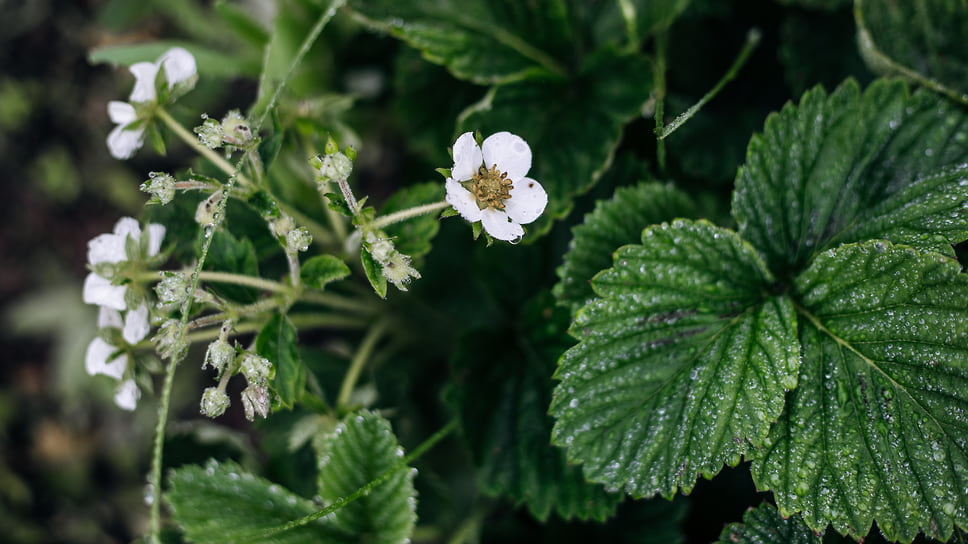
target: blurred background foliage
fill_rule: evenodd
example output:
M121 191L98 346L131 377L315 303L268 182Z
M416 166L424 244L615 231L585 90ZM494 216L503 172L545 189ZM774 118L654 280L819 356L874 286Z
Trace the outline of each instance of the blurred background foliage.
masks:
M154 57L171 44L191 44L201 75L197 89L183 98L174 114L191 127L198 111L218 118L232 108L265 108L265 97L257 96L265 46L281 56L297 47L322 7L312 0L148 0L39 0L20 2L0 0L0 167L3 173L0 297L4 302L0 380L0 524L5 542L127 542L145 533L147 517L143 496L155 410L149 394L134 413L121 412L112 403L109 381L85 375L84 350L94 333L95 308L81 303L87 240L110 229L119 216L142 214L145 196L137 190L149 171L172 171L192 162L189 150L172 144L166 157L147 150L126 163L111 159L103 142L112 125L105 114L107 101L126 97L132 81L127 69L101 62L98 51L123 44L133 58ZM857 50L855 24L850 0L693 0L670 32L667 116L673 117L698 100L728 69L751 27L762 30L763 41L737 79L668 141L669 178L693 195L706 217L728 222L729 191L751 135L761 127L766 116L817 83L831 89L848 76L865 83L873 79ZM333 135L361 150L353 183L378 206L403 184L439 181L432 169L447 165L458 113L482 97L486 88L457 80L398 41L371 33L342 12L331 22L295 74L276 116L293 144ZM487 367L451 368L449 354L476 349L469 336L457 336L448 319L458 315L464 330L493 330L493 323L517 323L526 317L504 315L502 300L524 301L555 283L551 272L559 264L574 225L615 187L645 179L656 157L653 119L645 117L628 126L607 180L577 200L574 210L539 243L511 248L467 244L468 230L457 221L444 221L409 301L395 309L422 325L421 335L439 340L371 366L369 377L385 406L395 406L394 431L408 449L452 416L448 406L461 394L460 379ZM565 522L552 514L542 523L512 501L490 498L475 490L469 452L453 437L418 461L421 523L483 529L484 542L610 541L615 542L708 542L760 500L745 466L725 471L673 503L625 502L609 524ZM307 412L279 413L252 428L235 407L215 423L198 417L197 402L206 376L186 364L180 371L165 462L168 468L215 458L232 459L298 492L310 494L315 461L308 436L323 425ZM319 337L306 342L329 345L326 351L307 349L302 358L331 398L349 353L339 338ZM301 158L274 165L274 178L307 168ZM269 56L266 78L278 81L288 65ZM437 542L442 535L417 528L415 542ZM279 192L295 200L301 188L280 182ZM156 214L191 213L187 203L180 210L150 210Z

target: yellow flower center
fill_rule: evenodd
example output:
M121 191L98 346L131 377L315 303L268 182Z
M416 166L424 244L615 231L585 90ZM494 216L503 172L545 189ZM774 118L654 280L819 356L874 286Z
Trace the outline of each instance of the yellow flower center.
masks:
M500 172L495 164L489 169L482 165L470 182L470 189L477 201L480 209L493 208L504 210L505 206L504 201L510 198L510 192L513 188L512 181L507 178L507 172Z

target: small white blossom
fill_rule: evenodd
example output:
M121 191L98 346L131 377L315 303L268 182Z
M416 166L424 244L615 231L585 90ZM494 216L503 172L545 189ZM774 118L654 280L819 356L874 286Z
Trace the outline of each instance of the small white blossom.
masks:
M142 118L157 99L155 80L159 70L164 67L168 89L176 94L185 92L193 87L197 77L197 69L195 60L191 53L181 47L174 47L165 52L155 63L140 62L130 66L129 70L135 77L135 83L128 102L110 101L107 108L109 117L116 126L107 137L107 145L112 156L119 159L128 159L143 145L147 118Z
M118 348L110 344L101 338L97 336L88 346L85 358L85 368L88 374L92 376L101 374L120 380L127 368L128 359L126 354L120 354L113 359L110 359L111 355L117 352Z
M125 216L117 222L112 233L98 235L88 243L88 264L92 271L85 279L82 296L85 303L103 306L117 310L123 310L127 307L125 302L126 286L113 284L108 276L113 276L111 265L116 265L129 259L127 252L127 241L130 237L136 244L140 244L142 232L137 220ZM165 232L165 226L158 224L150 224L146 229L148 238L146 257L152 257L159 253Z
M125 410L132 411L136 408L137 402L140 398L141 392L133 379L127 379L120 383L117 389L114 398L116 405Z
M547 205L547 194L538 181L526 176L531 167L532 157L530 147L521 137L507 132L499 132L485 139L482 146L478 146L472 133L466 132L459 137L452 148L454 163L450 176L446 181L446 200L467 220L473 223L479 221L490 236L504 241L515 241L525 234L521 225L531 223L539 217Z

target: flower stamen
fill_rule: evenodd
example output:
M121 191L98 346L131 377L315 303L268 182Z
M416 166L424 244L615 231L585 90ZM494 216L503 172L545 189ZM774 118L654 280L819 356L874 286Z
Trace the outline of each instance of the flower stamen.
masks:
M470 189L477 201L480 209L494 208L500 210L505 210L504 201L510 198L510 192L513 188L512 180L507 179L507 173L499 171L495 163L489 170L483 164L472 177Z

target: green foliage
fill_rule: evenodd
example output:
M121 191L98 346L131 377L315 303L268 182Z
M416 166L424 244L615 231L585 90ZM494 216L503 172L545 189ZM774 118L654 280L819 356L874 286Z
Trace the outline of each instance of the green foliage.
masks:
M968 519L968 498L962 484L968 477L968 425L963 415L968 409L968 382L963 365L968 351L968 280L954 259L880 241L845 245L821 254L794 282L800 297L800 342L803 355L799 386L787 400L787 407L754 459L753 473L758 485L773 489L781 512L788 515L801 510L808 525L818 531L830 523L839 531L863 537L874 519L888 538L909 542L920 530L943 541L951 534L953 521L964 527Z
M375 261L370 252L365 246L361 250L361 260L365 275L369 283L376 293L381 298L386 298L387 290L387 280L383 273L381 266Z
M300 359L297 347L296 331L292 324L286 316L281 314L275 314L265 325L259 333L256 339L256 351L272 363L275 370L275 376L273 382L273 387L283 405L291 407L301 394L305 386L306 374L305 366Z
M345 278L350 275L351 272L349 268L343 261L332 255L318 255L305 261L302 265L300 272L301 279L305 285L313 288L322 289L330 282Z
M404 453L392 432L389 422L377 414L366 411L348 415L322 445L319 463L319 495L324 501L331 502L344 498L390 471L389 478L357 500L346 505L336 511L332 525L352 537L351 542L371 542L377 544L395 544L408 542L415 524L416 494L413 485L414 471L403 463Z
M962 211L967 189L959 183L965 178L965 169L954 166L968 161L968 146L948 144L968 139L968 114L936 94L920 91L911 96L902 82L879 80L862 93L851 80L829 95L819 88L804 94L798 106L788 105L767 120L763 133L752 137L745 165L738 172L732 210L741 235L762 252L771 269L782 279L799 272L817 254L837 244L881 237L953 255L950 245L968 237L968 217Z
M516 326L493 327L470 330L459 341L452 359L456 385L453 397L462 422L463 433L475 458L480 489L488 495L509 497L518 504L524 504L535 517L545 522L553 511L563 519L577 518L603 520L611 516L622 497L620 493L606 493L603 487L585 483L579 467L568 465L563 451L550 445L552 422L546 411L551 396L554 362L573 342L566 333L569 313L554 307L552 298L547 293L534 298L525 305Z
M388 226L384 231L394 239L396 250L415 259L430 252L431 246L430 242L439 230L439 221L435 213L428 213L413 219ZM411 186L396 193L387 201L381 211L384 216L413 207L437 202L443 199L444 193L443 184L431 182Z
M854 5L859 33L860 51L874 70L889 75L902 75L928 87L938 90L968 105L968 49L964 46L968 39L968 4L959 0L859 0Z
M793 304L788 298L769 294L774 280L757 253L734 233L705 222L680 222L648 228L642 233L642 245L625 246L615 254L615 266L593 278L593 287L602 298L590 303L577 314L571 333L582 342L562 356L556 376L560 381L549 411L557 418L553 436L556 444L567 446L570 460L584 463L586 476L636 496L673 495L678 489L691 490L698 474L712 476L725 464L734 465L768 434L769 425L783 409L783 393L795 386L799 360Z
M214 270L229 270L242 274L255 277L259 276L258 259L252 242L248 238L237 239L231 232L219 230L212 233L213 238L209 251L205 269ZM258 296L258 290L243 286L213 282L210 288L216 293L235 301L245 303L254 302ZM203 237L204 229L199 229L199 245Z
M678 217L693 217L696 211L688 196L672 186L653 183L642 183L633 187L618 188L611 200L598 202L594 211L585 218L582 224L575 227L568 252L564 256L562 266L558 268L557 274L561 281L555 286L554 293L559 302L569 305L574 312L594 297L591 282L593 276L610 265L612 261L612 253L621 246L637 242L641 239L641 231L648 225L671 220Z
M268 537L262 535L265 530L311 514L318 509L314 503L264 479L255 476L233 462L218 462L211 460L205 466L189 465L176 470L169 476L170 490L167 495L175 519L185 532L186 537L197 544L233 542L250 543L306 544L323 541L339 542L341 535L326 522L318 520L292 530Z
M744 514L742 523L734 523L724 528L716 544L820 544L821 539L808 528L798 516L782 517L774 506L765 503L756 508L751 508Z

